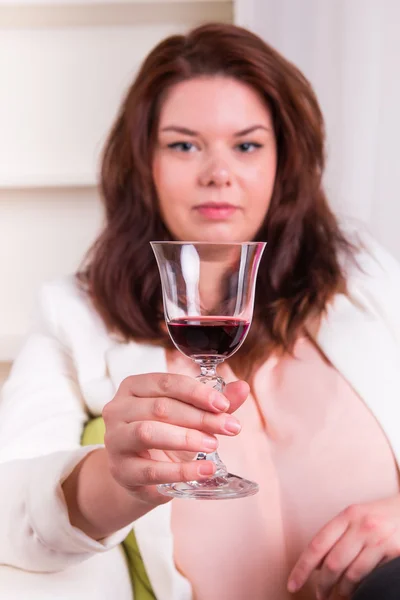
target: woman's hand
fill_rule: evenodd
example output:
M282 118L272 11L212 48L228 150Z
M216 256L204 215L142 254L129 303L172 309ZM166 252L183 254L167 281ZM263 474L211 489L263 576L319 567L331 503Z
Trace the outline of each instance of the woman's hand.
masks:
M185 375L159 373L128 377L122 382L114 399L104 407L103 416L106 427L105 444L111 474L120 486L147 502L158 504L167 502L168 498L158 493L156 484L206 479L214 473L215 467L211 461L193 461L198 451L213 452L219 446L215 434L236 435L240 430L240 425L236 418L229 415L241 405L248 396L249 388L245 382L239 381L227 385L223 394Z
M317 600L328 599L337 584L340 596L347 598L353 593L359 582L377 566L394 558L400 556L400 495L391 498L380 501L350 506L321 529L301 555L289 577L288 586L289 592L295 592L303 586L314 570L318 569L317 584Z

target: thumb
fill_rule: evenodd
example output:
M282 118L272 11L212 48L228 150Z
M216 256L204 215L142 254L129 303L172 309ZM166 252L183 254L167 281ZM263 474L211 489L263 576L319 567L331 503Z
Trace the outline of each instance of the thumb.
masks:
M227 412L232 413L236 411L244 402L247 398L250 392L250 386L244 381L240 380L227 384L224 390L224 394L230 402L230 406Z

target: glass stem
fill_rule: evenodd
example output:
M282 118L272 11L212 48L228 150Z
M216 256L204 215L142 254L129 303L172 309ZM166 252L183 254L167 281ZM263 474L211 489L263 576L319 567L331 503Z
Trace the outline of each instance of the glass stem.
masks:
M196 360L195 362L199 364L200 368L200 375L195 378L202 383L211 387L222 393L223 393L225 386L225 381L217 375L216 371L217 365L223 360ZM224 464L220 458L217 451L211 453L201 452L197 454L196 460L209 460L215 463L216 467L216 471L213 477L222 477L227 476L228 472Z

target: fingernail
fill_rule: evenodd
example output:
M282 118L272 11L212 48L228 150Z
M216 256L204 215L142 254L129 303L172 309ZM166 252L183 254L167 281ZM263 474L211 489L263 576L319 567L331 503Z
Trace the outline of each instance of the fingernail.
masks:
M297 591L298 587L297 582L293 579L289 581L288 584L287 588L290 593L293 593Z
M204 436L202 442L202 450L213 451L217 448L218 444L218 442L215 437L208 436Z
M220 411L224 411L228 409L230 404L228 400L222 395L215 392L211 394L210 399L212 405L216 410Z
M237 434L241 431L241 426L239 422L233 417L228 417L225 422L224 428L226 432L230 433L231 434Z
M210 462L201 462L201 463L198 467L197 471L200 476L209 476L213 474L214 470L214 464Z

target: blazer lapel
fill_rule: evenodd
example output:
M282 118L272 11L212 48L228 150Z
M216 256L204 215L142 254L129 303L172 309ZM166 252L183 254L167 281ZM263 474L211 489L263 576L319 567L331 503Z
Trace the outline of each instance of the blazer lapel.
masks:
M190 600L192 596L190 583L176 569L174 559L173 538L171 528L171 502L162 505L151 511L133 523L133 528L143 561L155 594L158 600ZM110 348L106 353L106 360L109 374L116 391L124 378L132 375L156 372L167 372L165 349L159 347L131 342L127 344L118 344Z
M133 342L122 344L121 343L113 346L106 351L106 360L110 376L115 387L118 388L121 382L128 376L155 372L166 372L167 368L165 350L160 347L144 344L140 344Z
M395 337L386 324L377 307L368 306L368 299L359 291L351 294L353 301L343 295L337 295L320 327L316 342L330 361L347 380L376 417L388 438L397 460L400 465L400 437L399 433L400 415L400 349Z

